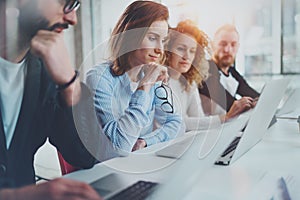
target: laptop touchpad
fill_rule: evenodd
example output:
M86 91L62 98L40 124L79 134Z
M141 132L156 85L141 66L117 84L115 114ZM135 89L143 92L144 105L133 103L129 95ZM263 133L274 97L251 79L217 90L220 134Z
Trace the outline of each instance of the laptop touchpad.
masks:
M90 184L102 197L108 196L107 195L122 189L126 188L129 184L129 180L118 175L119 174L112 173L95 181Z

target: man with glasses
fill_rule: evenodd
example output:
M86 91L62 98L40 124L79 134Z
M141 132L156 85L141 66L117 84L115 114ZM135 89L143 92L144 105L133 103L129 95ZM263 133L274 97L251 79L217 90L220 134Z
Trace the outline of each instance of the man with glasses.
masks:
M0 1L1 10L6 11L6 20L1 20L0 25L8 34L0 34L0 147L0 199L76 199L100 199L97 193L87 184L71 180L61 179L56 179L48 182L35 185L33 162L35 152L43 145L47 138L62 154L70 163L78 167L87 168L92 167L96 160L85 147L77 132L71 110L89 103L93 101L86 95L88 91L78 79L78 73L72 66L64 41L64 29L77 23L76 11L80 5L80 1L74 0L15 0L15 8L11 7L12 2L6 1ZM88 133L85 139L89 139ZM80 118L78 121L85 121Z

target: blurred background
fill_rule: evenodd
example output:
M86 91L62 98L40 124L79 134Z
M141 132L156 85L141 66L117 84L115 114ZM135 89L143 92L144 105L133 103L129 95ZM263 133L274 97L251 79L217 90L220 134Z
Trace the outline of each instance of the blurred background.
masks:
M170 18L169 22L171 26L175 26L178 21L188 18L194 20L211 38L216 28L225 23L231 23L236 25L241 37L239 50L236 61L236 66L240 72L250 79L256 77L300 74L300 0L229 0L225 1L221 0L160 0L160 2L168 6L170 11ZM99 61L99 56L95 53L91 54L91 51L107 41L113 27L124 10L133 0L84 0L78 12L79 24L67 31L66 38L73 60L74 66L85 71ZM13 5L15 0L7 1L6 11L1 11L1 20L8 18L7 15L13 15L14 11L9 5ZM0 30L1 34L11 33L12 30Z
M240 47L236 61L236 65L239 71L247 77L299 74L300 70L300 0L229 0L225 1L221 0L161 0L160 2L168 6L170 11L170 25L175 26L178 21L188 18L194 20L202 30L212 37L216 28L225 23L232 23L236 25L241 36ZM73 37L70 37L70 48L73 54L74 61L76 66L81 66L83 60L88 57L89 61L86 60L83 67L89 67L97 62L97 55L89 57L90 50L95 48L100 44L107 40L113 27L126 6L132 2L132 0L89 0L83 2L79 12L80 18L80 23L75 30L71 30Z

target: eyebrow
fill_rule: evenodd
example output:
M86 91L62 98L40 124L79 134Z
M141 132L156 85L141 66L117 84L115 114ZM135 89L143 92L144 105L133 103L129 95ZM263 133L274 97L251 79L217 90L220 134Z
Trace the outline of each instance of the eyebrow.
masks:
M151 32L147 32L146 35L152 34L160 38L162 38L161 35L158 34L158 33L150 31ZM168 39L168 35L163 38L164 39Z
M187 48L188 46L186 44L182 43L179 43L177 44L183 46ZM197 46L193 47L195 46L192 47L190 48L197 49Z

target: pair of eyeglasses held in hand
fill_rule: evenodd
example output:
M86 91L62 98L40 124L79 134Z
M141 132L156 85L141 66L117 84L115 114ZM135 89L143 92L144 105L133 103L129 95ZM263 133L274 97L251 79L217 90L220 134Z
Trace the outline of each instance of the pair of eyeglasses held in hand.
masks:
M158 87L155 89L155 93L156 97L164 101L161 105L161 110L167 113L174 113L173 100L172 91L170 87L162 82L162 84ZM169 94L170 94L171 103L169 100ZM168 89L171 92L169 93L168 93Z

